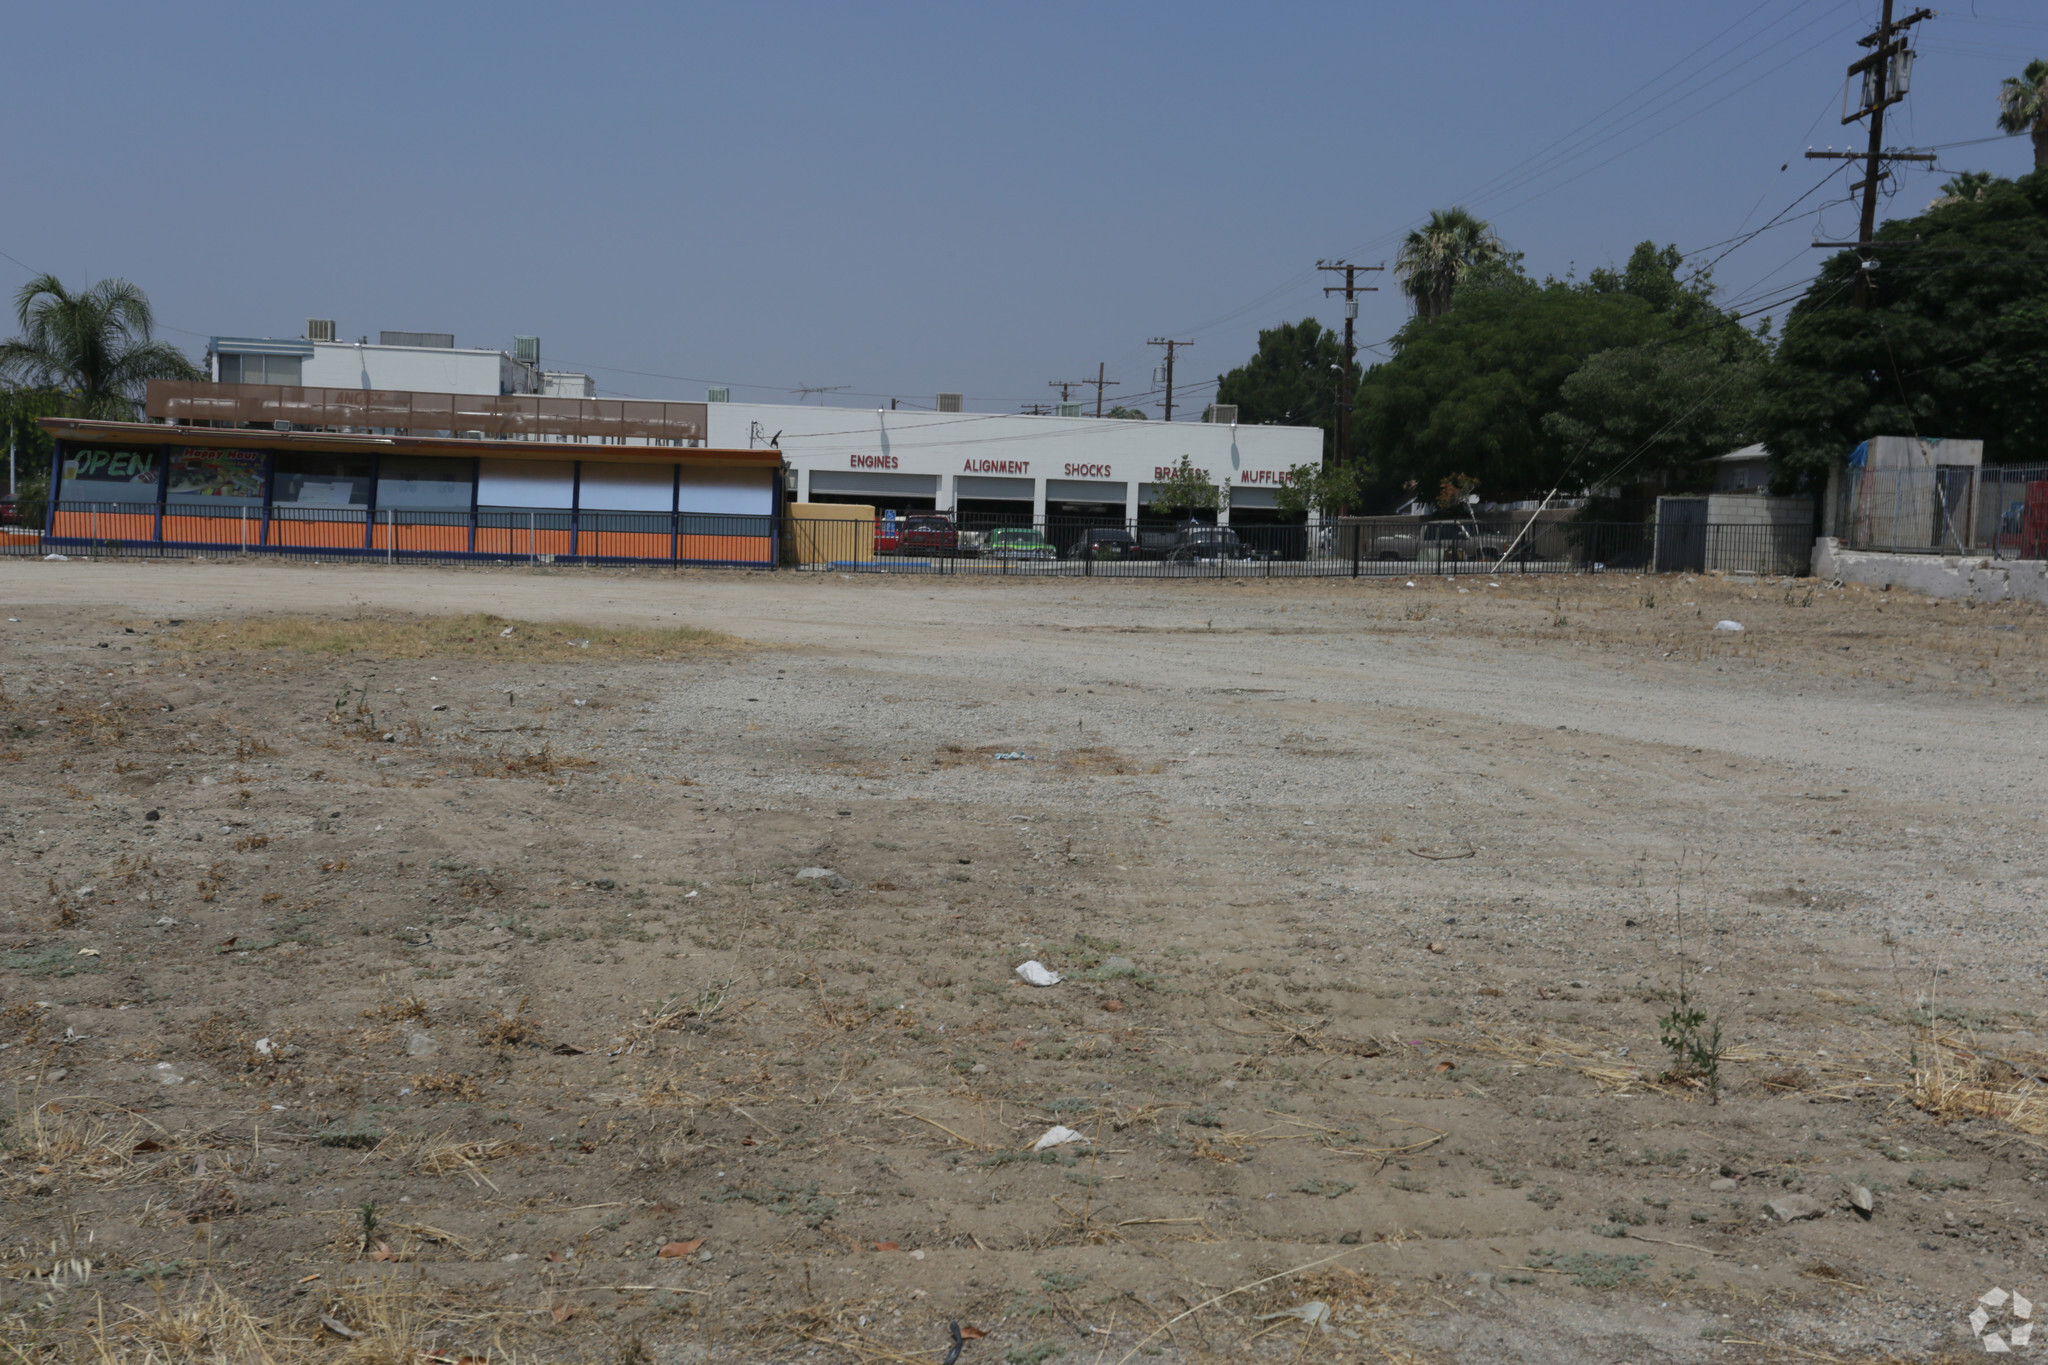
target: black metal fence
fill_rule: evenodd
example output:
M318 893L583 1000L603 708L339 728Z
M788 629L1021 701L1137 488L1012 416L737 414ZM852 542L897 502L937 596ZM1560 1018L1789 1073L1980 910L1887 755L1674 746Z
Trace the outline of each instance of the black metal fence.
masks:
M929 518L792 520L785 536L785 563L800 570L1046 577L1384 577L1416 574L1533 574L1712 570L1799 575L1809 568L1811 536L1771 526L1700 526L1696 544L1678 546L1668 555L1658 544L1654 526L1640 523L1534 522L1525 527L1404 518L1343 520L1317 525L1212 525L1023 520L986 529Z
M761 517L484 511L472 514L315 509L277 510L79 503L59 504L48 536L18 527L0 528L0 557L186 558L246 555L377 562L606 563L719 565L821 571L1039 577L1248 578L1722 571L1797 576L1808 571L1811 544L1805 532L1770 526L1702 524L1663 534L1643 523L1536 522L1524 527L1467 522L1348 518L1318 525L1215 525L1054 520L965 529L939 518L766 519Z

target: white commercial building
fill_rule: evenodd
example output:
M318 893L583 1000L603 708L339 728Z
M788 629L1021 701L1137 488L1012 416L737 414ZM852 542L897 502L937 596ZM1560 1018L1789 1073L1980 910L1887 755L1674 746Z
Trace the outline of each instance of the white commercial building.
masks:
M715 402L707 407L711 445L742 449L776 443L797 478L794 502L872 504L880 512L953 511L966 517L1138 521L1156 483L1169 475L1184 456L1229 493L1222 520L1242 523L1278 521L1276 496L1290 469L1322 459L1323 434L1319 429L1241 425L1231 422L1164 422L1056 416L907 411Z
M470 394L539 394L551 397L595 397L591 377L580 373L543 371L539 365L539 338L517 337L512 351L455 347L453 334L380 331L378 342L333 340L333 323L314 321L307 330L328 339L211 338L207 365L214 382L260 384L352 390Z
M943 510L978 519L1131 523L1144 516L1155 485L1186 458L1228 493L1219 521L1246 524L1281 522L1276 496L1292 468L1321 462L1324 434L1317 428L1238 425L1227 408L1210 410L1220 420L1168 423L1125 419L712 402L707 403L707 445L725 449L779 448L794 478L788 501L873 505L879 514ZM208 353L215 382L349 390L590 398L596 393L588 375L540 370L538 338L518 337L511 351L455 347L451 333L382 332L377 342L336 340L332 321L311 320L304 339L214 337ZM941 395L940 407L958 409L959 395Z

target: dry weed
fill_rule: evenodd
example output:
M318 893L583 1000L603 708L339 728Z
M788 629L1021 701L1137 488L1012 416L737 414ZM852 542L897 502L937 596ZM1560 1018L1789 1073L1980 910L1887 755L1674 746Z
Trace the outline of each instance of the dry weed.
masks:
M742 642L723 633L691 627L633 628L594 631L565 622L526 622L485 614L438 616L391 614L338 619L307 616L281 616L202 624L158 632L151 641L157 648L192 653L287 650L316 654L358 654L388 659L460 656L526 660L659 659L698 655L737 648Z
M2033 1052L1993 1056L1973 1049L1951 1036L1929 1036L1922 1041L1907 1092L1915 1106L1943 1122L1966 1118L1990 1118L2031 1137L2048 1137L2048 1054Z
M521 1045L538 1046L543 1042L542 1035L528 1014L528 998L523 997L512 1014L508 1015L494 1008L490 1010L490 1019L479 1027L476 1038L479 1044L502 1052L512 1047Z

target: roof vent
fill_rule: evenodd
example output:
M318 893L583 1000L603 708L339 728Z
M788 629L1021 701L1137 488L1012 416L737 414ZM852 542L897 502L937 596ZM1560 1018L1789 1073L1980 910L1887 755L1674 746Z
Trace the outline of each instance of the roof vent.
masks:
M336 340L337 325L334 319L310 319L306 321L305 339L309 341L322 342L332 342Z
M1205 412L1204 420L1211 423L1233 425L1238 422L1238 404L1210 404Z
M540 339L536 336L514 336L514 359L519 361L538 366L540 359ZM452 337L449 342L452 346Z
M378 344L384 346L448 349L454 349L454 334L395 331L380 331Z
M936 394L936 411L942 413L958 413L962 411L963 393L954 392L950 393L943 392Z

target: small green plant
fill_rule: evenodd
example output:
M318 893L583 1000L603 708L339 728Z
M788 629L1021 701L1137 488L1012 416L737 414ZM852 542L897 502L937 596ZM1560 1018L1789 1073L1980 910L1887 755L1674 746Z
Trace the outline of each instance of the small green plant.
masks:
M1186 1124L1199 1127L1219 1129L1223 1127L1223 1120L1213 1108L1203 1107L1189 1110L1183 1120Z
M379 1207L373 1200L359 1205L357 1210L360 1224L361 1251L366 1254L370 1251L374 1243L375 1234L379 1221Z
M1672 1064L1660 1079L1671 1082L1695 1084L1705 1089L1712 1104L1719 1104L1721 1085L1719 1067L1727 1052L1718 1018L1711 1018L1691 1000L1689 965L1685 948L1683 913L1683 887L1675 893L1679 971L1677 999L1671 1011L1660 1020L1660 1041L1670 1055Z
M1562 1201L1562 1194L1547 1186L1539 1186L1527 1192L1526 1199L1537 1204L1546 1211L1553 1209Z
M1073 1167L1076 1163L1073 1157L1058 1149L1039 1151L1019 1149L1008 1149L992 1153L982 1159L978 1164L986 1168L1000 1167L1015 1164L1028 1164L1032 1163Z
M1644 1283L1646 1279L1645 1268L1655 1260L1651 1255L1580 1253L1565 1254L1539 1248L1532 1252L1525 1263L1531 1268L1556 1270L1567 1276L1575 1286L1596 1289L1611 1289Z
M1290 1187L1295 1192L1328 1198L1338 1197L1356 1188L1353 1182L1335 1180L1325 1181L1320 1178L1313 1178Z
M375 1148L384 1138L383 1132L373 1127L350 1124L330 1128L317 1133L315 1139L320 1146L358 1150Z
M1070 1273L1052 1269L1040 1269L1037 1273L1037 1278L1048 1293L1071 1293L1083 1287L1087 1283L1089 1276L1085 1273Z
M1405 1174L1396 1174L1389 1182L1396 1188L1404 1191L1418 1193L1427 1192L1429 1187L1427 1183L1411 1175Z
M777 1181L771 1190L743 1187L722 1187L703 1198L713 1202L727 1203L739 1200L754 1204L775 1214L796 1216L815 1230L838 1213L839 1205L836 1200L820 1194L818 1181L802 1185Z

